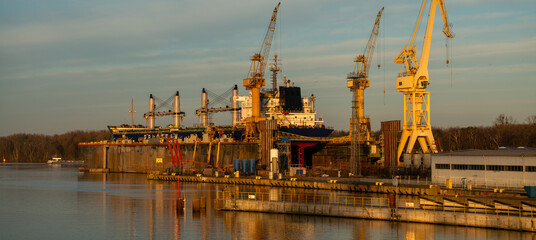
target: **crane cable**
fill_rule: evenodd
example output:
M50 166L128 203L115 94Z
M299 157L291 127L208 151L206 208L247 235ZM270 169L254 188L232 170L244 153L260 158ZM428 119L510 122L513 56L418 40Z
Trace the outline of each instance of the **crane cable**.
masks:
M450 68L451 72L450 70L451 76L451 86L452 88L453 76L453 65L451 62L450 66L451 70ZM450 49L450 58L452 58L452 39L449 38L450 46L451 46Z
M282 51L282 37L283 29L282 22L283 24L282 14L282 10L284 9L281 9L281 11L278 11L279 17L279 22L276 22L276 24L279 24L279 44L279 55L281 55ZM281 67L279 68L279 72L280 72L279 76L281 79L283 75L284 76L282 64L281 63Z
M445 42L446 50L446 65L447 69L448 69L450 65L450 71L451 89L453 86L453 64L451 63L452 53L452 43L451 39L447 37Z
M385 29L387 24L386 22L387 16L385 15L388 15L384 13L383 17L384 23L382 28L381 24L380 27L382 32L380 40L381 52L380 54L383 68L382 70L383 72L383 101L384 107L386 104L386 72L385 53Z

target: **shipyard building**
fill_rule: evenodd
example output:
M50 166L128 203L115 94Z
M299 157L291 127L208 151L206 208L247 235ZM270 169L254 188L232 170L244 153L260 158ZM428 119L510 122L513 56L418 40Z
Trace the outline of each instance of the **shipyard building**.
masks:
M478 187L479 186L506 187L515 187L532 186L536 185L536 149L521 149L481 150L469 150L436 154L432 155L431 163L432 179L432 184L445 184L447 179L451 179L453 184L457 185Z

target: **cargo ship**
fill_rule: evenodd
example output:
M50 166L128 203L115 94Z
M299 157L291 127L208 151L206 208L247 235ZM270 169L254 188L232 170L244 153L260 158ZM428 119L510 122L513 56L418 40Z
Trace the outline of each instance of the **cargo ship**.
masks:
M173 105L173 110L162 112L155 112L154 99L152 95L150 97L150 107L149 112L144 115L148 122L146 127L139 125L134 126L125 124L120 126L107 126L114 140L123 139L138 141L146 140L154 138L174 138L179 139L185 142L192 142L196 140L221 139L225 141L238 142L244 140L245 124L245 119L251 116L251 96L239 96L233 93L232 102L235 107L227 109L232 112L233 124L228 126L215 126L209 123L206 115L211 109L206 109L202 111L198 110L201 122L199 126L187 127L181 127L180 122L184 114L180 109L178 104L179 100L179 94L177 91ZM262 111L265 118L275 120L279 131L307 137L326 137L332 133L333 129L326 127L323 123L323 119L316 117L317 113L315 109L315 96L302 97L300 87L295 86L283 77L284 86L280 86L277 90L272 89L263 91L262 98ZM159 127L154 125L154 116L164 116L169 115L174 116L174 124L170 124L168 127ZM203 90L202 100L206 98L206 92Z

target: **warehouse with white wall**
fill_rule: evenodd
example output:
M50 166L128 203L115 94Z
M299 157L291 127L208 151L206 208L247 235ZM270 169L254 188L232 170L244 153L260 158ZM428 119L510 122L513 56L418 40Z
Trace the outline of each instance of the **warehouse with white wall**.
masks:
M469 183L475 187L481 186L494 187L513 187L536 186L536 150L530 149L505 149L503 150L469 150L445 153L433 154L431 159L432 183L442 185L446 183L447 179L451 179L453 184Z

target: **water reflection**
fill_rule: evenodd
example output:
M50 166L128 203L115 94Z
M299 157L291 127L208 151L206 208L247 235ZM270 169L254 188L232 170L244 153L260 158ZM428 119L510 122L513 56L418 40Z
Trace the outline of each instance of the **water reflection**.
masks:
M342 218L243 212L214 211L214 200L219 192L249 192L273 201L281 200L289 195L298 200L305 201L307 195L323 196L334 201L341 195L355 195L351 193L338 193L314 190L272 188L231 185L199 184L180 184L180 193L186 200L186 210L177 211L178 183L147 181L145 175L137 174L88 174L79 173L76 168L50 168L46 166L0 166L0 239L256 239L536 239L534 233L436 225ZM206 197L206 209L198 212L192 212L192 201Z

